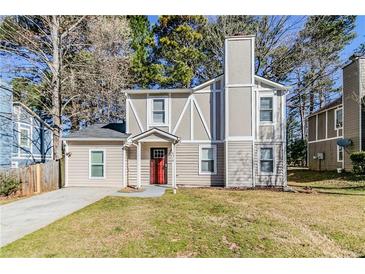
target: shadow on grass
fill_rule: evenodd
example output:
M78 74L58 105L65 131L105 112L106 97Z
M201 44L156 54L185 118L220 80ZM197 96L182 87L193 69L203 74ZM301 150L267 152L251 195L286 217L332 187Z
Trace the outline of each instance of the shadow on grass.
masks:
M322 171L300 170L288 170L288 181L292 181L300 183L300 182L305 183L323 181L333 180L346 181L356 182L361 181L365 181L365 176L363 175L356 175L352 173L348 172L342 173L338 173L334 171Z
M361 193L345 192L338 192L322 191L318 191L318 193L322 194L337 195L355 196L365 196L365 193Z
M311 188L316 189L320 189L337 190L349 190L360 191L364 190L365 192L365 185L361 185L363 186L345 186L341 187L325 186L310 186Z

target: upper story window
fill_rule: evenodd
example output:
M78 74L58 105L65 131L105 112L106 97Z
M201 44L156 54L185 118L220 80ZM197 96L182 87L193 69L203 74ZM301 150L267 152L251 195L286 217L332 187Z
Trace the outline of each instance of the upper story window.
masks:
M20 128L19 133L20 134L20 138L19 142L21 147L24 147L29 148L30 146L30 130L27 128Z
M151 98L150 108L151 110L150 123L153 125L167 125L168 123L168 98Z
M343 127L343 112L342 108L340 108L335 110L335 129L339 129Z
M265 123L272 123L273 121L273 97L261 97L260 100L260 122Z

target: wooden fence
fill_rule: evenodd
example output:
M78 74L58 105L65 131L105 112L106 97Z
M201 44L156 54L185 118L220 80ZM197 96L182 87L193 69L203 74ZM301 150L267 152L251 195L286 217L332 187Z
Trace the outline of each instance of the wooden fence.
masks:
M13 169L4 170L0 171L2 173L13 176L18 179L21 183L21 188L20 188L22 196L32 195L32 194L50 191L58 189L64 185L63 183L64 179L63 172L63 160L59 160L55 161L51 161L44 163L36 164L25 167Z

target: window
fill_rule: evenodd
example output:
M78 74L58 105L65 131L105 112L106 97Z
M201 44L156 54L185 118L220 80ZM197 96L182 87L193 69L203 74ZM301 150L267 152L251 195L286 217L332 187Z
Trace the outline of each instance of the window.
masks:
M342 162L343 160L343 147L339 146L337 146L337 160L338 162Z
M152 102L152 123L155 124L166 124L166 100L163 98L159 98L157 99L153 99Z
M30 146L30 130L26 128L20 128L20 145L21 147L25 147L29 148Z
M273 97L261 97L260 100L260 122L267 123L269 123L273 122Z
M199 173L202 174L216 174L216 147L215 145L202 145L200 146L199 159Z
M105 176L105 152L102 150L91 150L90 153L90 178L104 178Z
M273 173L273 161L273 148L261 148L260 151L260 171L263 173Z
M343 124L343 112L341 107L340 109L336 109L335 112L335 129L339 129L342 128Z

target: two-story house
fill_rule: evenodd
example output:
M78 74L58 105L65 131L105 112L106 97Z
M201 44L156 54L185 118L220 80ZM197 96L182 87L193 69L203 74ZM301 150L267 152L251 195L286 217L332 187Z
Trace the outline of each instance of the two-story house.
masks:
M139 187L150 184L165 184L173 186L222 186L227 187L286 186L286 132L285 125L286 87L254 74L254 59L255 40L254 36L237 36L225 38L225 57L224 74L193 88L185 89L126 90L126 124L117 124L95 125L70 134L64 138L66 153L66 186L122 186L133 185Z
M364 106L365 84L365 57L359 57L352 60L350 63L343 67L343 92L341 97L331 102L307 117L308 143L308 165L310 169L317 170L331 170L342 169L347 171L351 171L352 165L350 158L351 153L357 151L361 151L365 149L365 113Z
M0 149L0 168L4 169L21 167L36 163L44 162L52 159L52 150L53 144L51 127L39 117L36 113L20 102L13 102L12 90L10 86L4 83L0 83Z

